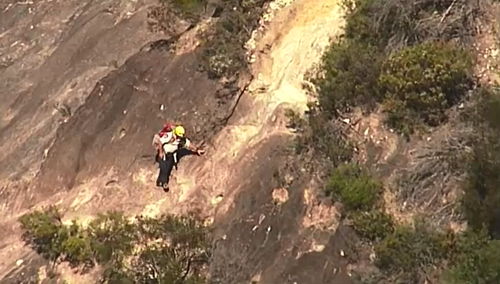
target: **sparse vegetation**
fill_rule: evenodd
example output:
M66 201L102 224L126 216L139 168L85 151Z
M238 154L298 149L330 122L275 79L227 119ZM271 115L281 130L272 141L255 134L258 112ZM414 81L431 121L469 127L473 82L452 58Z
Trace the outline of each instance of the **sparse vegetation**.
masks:
M192 25L197 24L202 18L204 12L205 12L208 2L205 0L159 0L159 4L150 8L148 12L148 26L150 31L155 32L160 32L170 34L175 30L175 26L179 18L181 18L187 21Z
M24 240L38 252L54 264L63 261L69 262L73 267L80 268L85 271L97 265L103 268L101 283L143 283L151 281L155 283L171 283L188 284L205 283L201 271L208 260L209 254L209 232L202 222L193 216L175 216L165 215L158 218L137 217L133 222L119 212L111 211L100 215L84 227L75 220L69 226L62 223L62 217L56 207L50 207L43 210L29 213L19 218L24 232Z
M306 119L301 119L299 115L288 113L290 127L294 127L300 134L297 138L295 145L296 154L308 156L312 156L317 153L321 153L323 157L333 168L343 163L350 161L353 155L354 146L350 143L345 135L345 125L335 120L331 120L315 106L310 104Z
M468 176L464 188L464 194L461 201L462 210L467 221L470 227L475 230L480 230L486 227L490 235L496 239L500 239L500 178L498 174L500 170L500 97L498 93L495 89L489 90L485 89L477 94L481 96L475 112L467 118L472 120L476 134L472 142L472 149L468 159L467 168L467 172Z
M375 275L371 275L361 283L423 283L427 280L450 284L488 284L499 283L500 278L499 235L498 210L500 203L498 196L499 181L497 177L498 167L497 163L500 122L500 98L495 89L478 89L476 106L473 113L467 113L466 119L474 126L474 130L466 169L467 175L460 205L469 228L463 232L443 232L427 223L418 222L413 226L399 225L391 222L391 218L381 211L357 212L351 215L355 229L359 236L373 242L376 258L375 265L381 270Z
M199 23L204 18L214 17L215 21L199 34L201 45L201 66L213 79L225 77L235 81L239 73L247 68L247 61L245 44L250 38L254 29L258 26L258 22L264 10L264 6L270 0L223 0L216 2L211 2L204 0L159 0L159 5L150 9L148 16L150 30L154 32L171 33L176 22L176 17L186 20L192 25Z
M256 29L260 18L264 11L264 6L270 0L222 0L219 6L224 8L217 21L206 33L202 34L202 38L204 39L202 56L204 69L214 78L218 78L225 77L233 79L244 70L247 68L247 62L245 45L252 35L252 31Z
M480 13L480 7L468 1L459 5L432 1L420 1L416 3L408 1L353 0L344 2L348 12L345 35L332 44L324 56L317 73L310 78L316 87L321 110L330 118L335 118L341 113L350 112L357 106L368 112L374 110L379 104L387 112L389 125L404 134L409 135L420 122L434 127L446 119L446 110L460 100L471 85L472 62L467 52L462 49L470 41L470 37L474 32L474 20ZM452 30L458 26L466 31L458 33ZM457 41L436 42L444 39L456 39ZM437 30L431 23L444 27ZM463 20L460 24L457 19Z
M381 110L387 114L386 123L392 128L408 137L419 128L435 127L447 121L449 109L464 99L465 95L472 92L475 83L472 75L474 56L468 49L476 32L476 22L489 4L485 1L407 1L354 0L344 2L347 9L345 34L330 46L310 81L314 84L318 98L315 116L318 120L308 118L302 129L323 129L349 114L357 107L366 113ZM463 139L459 155L468 152L467 177L461 202L461 209L469 227L465 232L454 232L441 229L425 220L415 220L414 224L400 224L387 215L378 197L381 186L356 166L335 164L332 176L326 183L327 193L342 202L357 234L374 247L377 272L363 279L363 283L427 283L482 284L499 283L500 275L499 239L500 235L500 181L498 177L500 154L500 97L490 90L485 89L475 93L485 93L473 120L475 132L473 139ZM299 140L305 149L308 142L317 151L328 156L329 147L322 147L303 136ZM330 141L329 132L316 131L315 141Z

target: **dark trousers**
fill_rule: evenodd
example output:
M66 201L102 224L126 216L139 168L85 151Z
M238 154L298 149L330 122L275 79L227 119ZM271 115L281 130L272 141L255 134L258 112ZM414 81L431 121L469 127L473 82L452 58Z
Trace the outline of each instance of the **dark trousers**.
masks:
M161 186L168 185L171 173L175 165L175 162L174 157L172 153L170 153L165 155L167 156L163 159L159 158L159 157L158 153L156 156L156 160L159 164L159 173L156 182L157 186Z

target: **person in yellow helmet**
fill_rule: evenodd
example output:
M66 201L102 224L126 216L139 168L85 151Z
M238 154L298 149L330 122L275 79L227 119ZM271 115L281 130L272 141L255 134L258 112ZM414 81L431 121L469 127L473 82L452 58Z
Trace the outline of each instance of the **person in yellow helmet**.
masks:
M185 130L183 126L177 125L171 131L164 133L159 139L155 135L155 139L161 143L161 149L158 153L157 160L158 161L160 170L157 178L156 185L163 188L167 193L169 189L168 185L171 173L175 165L177 169L177 150L184 148L195 153L199 156L205 153L204 151L195 146L190 140L185 137Z

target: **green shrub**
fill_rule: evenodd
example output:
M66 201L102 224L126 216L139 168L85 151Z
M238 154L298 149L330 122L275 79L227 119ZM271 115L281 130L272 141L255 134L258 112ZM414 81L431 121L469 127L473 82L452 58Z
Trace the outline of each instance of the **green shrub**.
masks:
M375 47L382 52L384 49L388 39L391 35L386 35L382 36L381 30L379 26L374 24L373 17L376 12L377 0L344 0L342 3L346 12L345 18L346 24L344 34L345 38L350 42L354 42L363 43Z
M369 240L374 242L382 240L394 232L394 224L393 220L391 216L382 212L378 210L374 210L367 212L357 212L352 215L352 217L354 228L358 236Z
M136 233L135 226L124 216L122 212L110 211L104 214L100 214L93 220L89 224L87 230L95 256L97 263L119 262L122 261L125 256L130 254L134 246L134 242L137 238Z
M356 164L344 164L335 169L326 184L326 189L327 195L339 198L348 211L359 210L363 210L367 211L373 208L379 200L380 194L382 190L382 184L378 181L373 179L366 171Z
M495 238L500 238L500 130L500 98L496 92L483 90L478 94L482 96L476 111L470 118L473 122L474 130L477 135L472 143L472 150L468 159L467 168L467 178L464 184L463 190L464 190L461 200L461 207L469 226L475 230L480 230L486 226L490 235Z
M62 249L64 252L64 260L70 263L71 265L76 266L83 264L85 268L89 268L93 266L93 252L89 240L86 235L86 233L77 222L75 219L70 226L65 226L67 234L64 238L62 245Z
M148 29L152 32L159 32L170 35L174 32L177 25L178 17L186 21L192 25L199 23L202 18L208 3L206 0L159 0L160 5L156 5L149 8L147 16L148 18ZM173 41L168 45L174 46L176 39L175 41L175 36L168 41Z
M366 107L368 111L373 108L378 99L378 90L377 81L383 56L375 47L362 43L343 40L332 44L323 56L320 67L321 72L311 79L312 83L316 85L319 103L322 111L330 117L337 117L337 111L345 112L356 106L361 106Z
M337 116L339 112L349 112L354 107L360 107L365 111L372 111L376 105L382 104L388 115L387 123L403 134L410 134L423 122L434 127L446 119L445 111L460 99L471 86L472 61L467 52L449 43L435 42L442 38L446 39L459 38L461 43L466 42L469 34L456 32L460 25L467 30L472 30L470 19L476 16L463 12L464 8L474 10L479 8L470 3L455 6L428 0L417 3L410 1L346 0L344 4L347 8L345 35L340 40L336 40L325 53L316 74L310 79L316 86L320 108L330 119ZM464 20L461 24L438 13L453 13L454 19L459 18ZM438 29L431 23L450 27L450 29Z
M468 231L457 237L455 252L456 254L453 258L453 264L450 270L443 277L445 282L451 284L493 284L500 283L500 241L490 239L486 230L482 230L478 232Z
M420 283L425 272L441 265L443 260L448 257L448 253L453 245L448 234L441 233L436 231L427 224L418 222L414 228L403 226L396 226L394 232L375 245L374 249L377 257L376 261L376 265L387 273L396 273L400 274L399 278L409 282L406 283Z
M132 222L120 212L112 211L99 215L85 228L81 227L75 220L71 225L64 225L61 221L61 216L56 207L51 207L43 211L36 211L25 215L20 218L26 242L34 248L45 257L55 263L59 260L68 262L75 267L91 268L95 263L100 263L102 270L100 283L117 284L152 283L200 284L205 282L201 271L208 262L210 255L210 247L209 230L203 225L202 221L193 216L176 216L166 215L155 218L148 218L138 217L136 222Z
M45 258L52 262L56 262L60 256L64 253L63 248L63 244L66 240L68 236L66 228L62 223L62 215L56 207L51 206L43 209L44 210L37 210L24 215L19 218L19 222L21 223L21 227L24 231L23 236L24 241Z
M207 0L159 0L163 7L168 8L166 9L171 10L176 14L181 17L185 20L191 21L192 25L198 23L201 18L202 14L205 10L207 4ZM167 20L166 18L162 20Z
M192 14L195 13L199 13L201 9L203 9L207 3L207 1L205 0L162 0L159 2L163 2L170 1L175 8L184 13Z
M432 126L438 126L445 118L445 111L452 105L460 100L471 87L472 62L467 52L457 48L452 44L433 42L409 47L391 55L382 65L382 72L379 78L378 83L384 98L383 102L385 110L389 113L388 120L389 124L397 129L412 128L407 125L417 118Z

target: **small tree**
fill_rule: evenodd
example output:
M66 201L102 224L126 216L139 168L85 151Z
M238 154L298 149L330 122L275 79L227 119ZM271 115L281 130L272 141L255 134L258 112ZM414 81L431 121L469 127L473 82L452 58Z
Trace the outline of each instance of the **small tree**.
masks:
M155 219L139 217L137 221L137 226L140 236L139 241L143 249L137 252L132 259L129 275L137 283L143 283L147 279L155 279L156 283L172 283L179 284L204 283L204 279L201 275L201 270L208 261L210 243L208 238L209 232L205 226L196 218L185 216L177 217L169 215L165 215Z
M150 218L138 217L134 223L124 216L122 212L112 211L99 215L85 228L79 226L76 221L69 225L64 225L61 221L62 216L54 206L42 211L36 211L25 215L20 218L22 226L25 230L25 241L45 257L54 263L58 260L67 261L75 267L82 265L85 269L92 267L94 263L100 264L102 268L101 283L116 284L150 283L169 284L198 284L205 283L202 271L208 262L210 251L209 229L204 226L202 220L193 216L179 216L165 215L158 218Z
M64 241L62 246L65 256L64 260L69 262L74 267L84 264L84 268L88 268L93 267L94 263L93 258L93 253L90 241L87 237L86 233L77 222L78 221L74 220L70 226L66 226L67 230L67 236Z
M104 214L99 214L96 219L92 220L89 224L87 230L87 234L94 252L94 256L97 262L101 264L116 263L121 263L126 256L130 255L134 247L134 243L137 237L135 226L126 218L122 212L114 211L110 211Z

